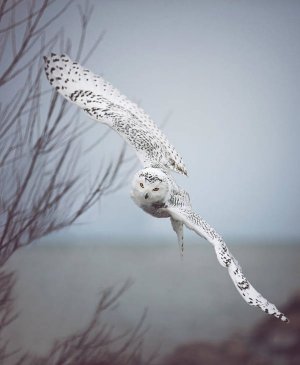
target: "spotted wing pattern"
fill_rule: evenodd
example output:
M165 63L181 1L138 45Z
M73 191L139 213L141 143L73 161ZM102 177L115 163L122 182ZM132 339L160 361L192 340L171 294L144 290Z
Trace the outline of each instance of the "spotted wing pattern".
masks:
M171 198L170 203L167 209L172 218L182 222L190 229L194 231L199 235L203 237L211 243L214 247L218 260L223 267L227 267L230 276L236 288L246 302L251 305L258 307L265 312L278 318L285 322L288 322L287 317L277 309L275 305L271 303L266 299L252 286L243 273L241 268L237 261L228 249L222 238L206 221L197 214L193 212L188 200L185 197L181 198L175 196ZM179 206L177 203L179 200Z
M169 142L162 132L143 110L128 99L100 76L94 74L77 63L72 61L67 55L57 55L53 53L48 57L44 57L45 63L45 70L47 78L51 85L61 94L67 99L80 107L92 118L98 121L105 123L119 133L130 145L134 147L139 158L145 167L159 167L175 171L186 175L187 173L185 166L182 159Z

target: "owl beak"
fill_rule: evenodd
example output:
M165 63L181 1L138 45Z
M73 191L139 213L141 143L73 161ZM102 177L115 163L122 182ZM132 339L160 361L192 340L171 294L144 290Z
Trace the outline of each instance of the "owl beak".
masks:
M149 195L147 192L145 195L145 199L148 199Z

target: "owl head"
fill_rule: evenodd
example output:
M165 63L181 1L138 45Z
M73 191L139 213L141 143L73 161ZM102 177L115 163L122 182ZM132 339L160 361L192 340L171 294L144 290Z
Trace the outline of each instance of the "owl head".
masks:
M157 168L146 168L137 172L134 177L132 183L132 190L131 195L134 200L140 205L150 205L154 203L159 203L164 202L167 200L169 193L169 182L167 176L161 169Z

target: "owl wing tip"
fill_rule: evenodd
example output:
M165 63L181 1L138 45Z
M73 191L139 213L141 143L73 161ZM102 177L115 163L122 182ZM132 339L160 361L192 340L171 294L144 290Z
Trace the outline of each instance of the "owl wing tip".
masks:
M279 317L280 320L286 323L290 323L290 321L282 312Z

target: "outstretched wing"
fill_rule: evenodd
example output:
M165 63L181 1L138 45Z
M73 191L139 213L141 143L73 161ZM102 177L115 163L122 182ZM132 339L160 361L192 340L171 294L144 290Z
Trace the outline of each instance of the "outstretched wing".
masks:
M186 207L182 204L178 206L172 205L167 209L173 219L183 222L187 227L206 239L213 245L218 259L221 265L228 268L229 274L237 290L248 304L261 308L261 310L278 318L285 322L288 322L287 317L277 309L275 305L271 303L260 294L250 283L245 277L239 264L232 254L231 254L221 236L203 219L200 216L193 212L191 208L187 203Z
M57 55L53 53L48 57L44 57L46 75L51 85L61 94L67 99L82 108L92 118L108 125L120 134L130 145L134 147L139 158L145 167L160 167L172 170L186 175L187 172L182 159L161 131L143 110L134 103L129 100L110 84L101 77L84 68L76 62L74 62L66 55Z

